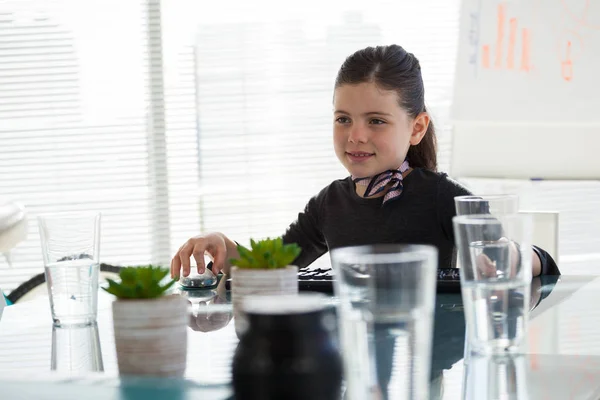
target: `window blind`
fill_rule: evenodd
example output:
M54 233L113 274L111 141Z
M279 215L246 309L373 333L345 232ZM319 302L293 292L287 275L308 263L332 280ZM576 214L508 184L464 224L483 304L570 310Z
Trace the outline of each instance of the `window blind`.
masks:
M25 204L29 214L28 239L13 251L13 267L9 268L0 260L0 287L7 292L34 274L43 272L36 216L40 213L83 210L97 210L103 212L101 246L102 262L122 264L139 264L158 260L170 252L168 223L167 174L163 164L166 157L164 131L161 139L160 81L162 52L156 50L156 32L160 33L160 4L155 2L85 1L62 0L58 1L5 1L0 3L0 195ZM156 246L163 241L162 232L167 232L166 246Z

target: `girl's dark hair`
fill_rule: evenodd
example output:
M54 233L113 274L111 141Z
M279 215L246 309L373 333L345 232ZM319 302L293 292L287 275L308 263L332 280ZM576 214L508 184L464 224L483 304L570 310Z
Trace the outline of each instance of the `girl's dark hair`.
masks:
M335 88L348 84L358 84L368 82L372 82L382 89L395 91L399 99L399 104L413 119L421 113L427 111L424 102L424 88L419 61L413 54L406 51L400 46L396 45L369 47L358 51L347 58L339 70L335 84ZM418 145L410 147L407 154L407 159L411 167L419 167L437 171L437 141L433 123L430 121L426 134Z

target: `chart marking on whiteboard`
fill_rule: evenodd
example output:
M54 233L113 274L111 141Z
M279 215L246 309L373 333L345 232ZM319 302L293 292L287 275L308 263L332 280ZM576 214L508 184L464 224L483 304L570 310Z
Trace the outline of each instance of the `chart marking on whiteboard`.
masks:
M477 77L479 66L484 62L479 60L480 54L479 48L480 44L481 24L481 18L482 0L477 0L477 9L470 12L469 16L470 24L468 31L468 36L470 47L470 51L468 55L468 61L472 68L474 76Z
M567 41L566 52L566 56L565 60L562 61L561 66L562 77L565 81L570 82L573 78L573 68L571 56L571 49L572 45L571 41Z
M531 36L529 28L520 28L519 19L514 16L510 16L510 10L505 2L501 2L496 9L496 35L494 45L486 44L481 44L481 65L483 69L510 70L519 70L523 72L531 72ZM520 60L518 60L519 38L521 39L520 52Z
M504 36L505 11L506 7L505 4L502 3L498 5L497 14L497 32L495 54L495 68L502 68L502 60Z
M507 69L514 69L515 51L516 44L517 40L517 18L511 18L509 22L509 37L507 57Z
M490 49L489 45L483 45L482 50L482 64L483 68L490 68Z
M522 48L521 63L520 70L528 72L531 70L530 57L531 51L530 46L531 40L529 30L524 28L521 32L522 40Z

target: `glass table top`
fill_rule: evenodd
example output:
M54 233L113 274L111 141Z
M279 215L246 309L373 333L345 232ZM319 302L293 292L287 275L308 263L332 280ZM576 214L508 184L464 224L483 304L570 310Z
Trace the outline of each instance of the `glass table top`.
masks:
M6 308L0 322L0 392L10 398L79 398L86 392L86 397L124 399L145 398L225 399L232 398L230 369L232 357L238 342L234 328L230 294L221 284L214 289L178 290L190 301L191 311L188 335L188 361L185 380L147 379L119 379L117 367L112 324L111 305L113 297L100 291L97 325L77 328L53 328L47 297L43 296ZM564 276L534 278L532 288L528 354L509 358L464 358L465 326L461 297L459 293L438 293L436 299L431 372L431 399L484 399L490 385L504 385L507 392L522 390L520 399L600 399L600 308L600 278L593 276Z

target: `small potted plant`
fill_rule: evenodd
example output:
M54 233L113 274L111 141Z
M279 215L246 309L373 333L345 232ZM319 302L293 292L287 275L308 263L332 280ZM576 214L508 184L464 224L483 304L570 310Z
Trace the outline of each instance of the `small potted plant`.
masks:
M130 267L122 268L119 273L121 281L117 282L107 278L108 287L102 289L118 298L112 304L114 332L119 373L123 375L182 377L186 369L188 305L187 301L179 295L166 295L167 290L177 281L162 282L169 273L168 269L151 266L143 267Z
M240 258L230 260L232 266L231 270L232 280L232 298L236 333L240 334L240 323L243 319L242 304L244 297L254 294L298 294L298 266L289 265L297 258L301 251L300 247L295 244L284 244L281 237L273 239L269 238L257 241L251 240L251 249L238 244L237 248Z

